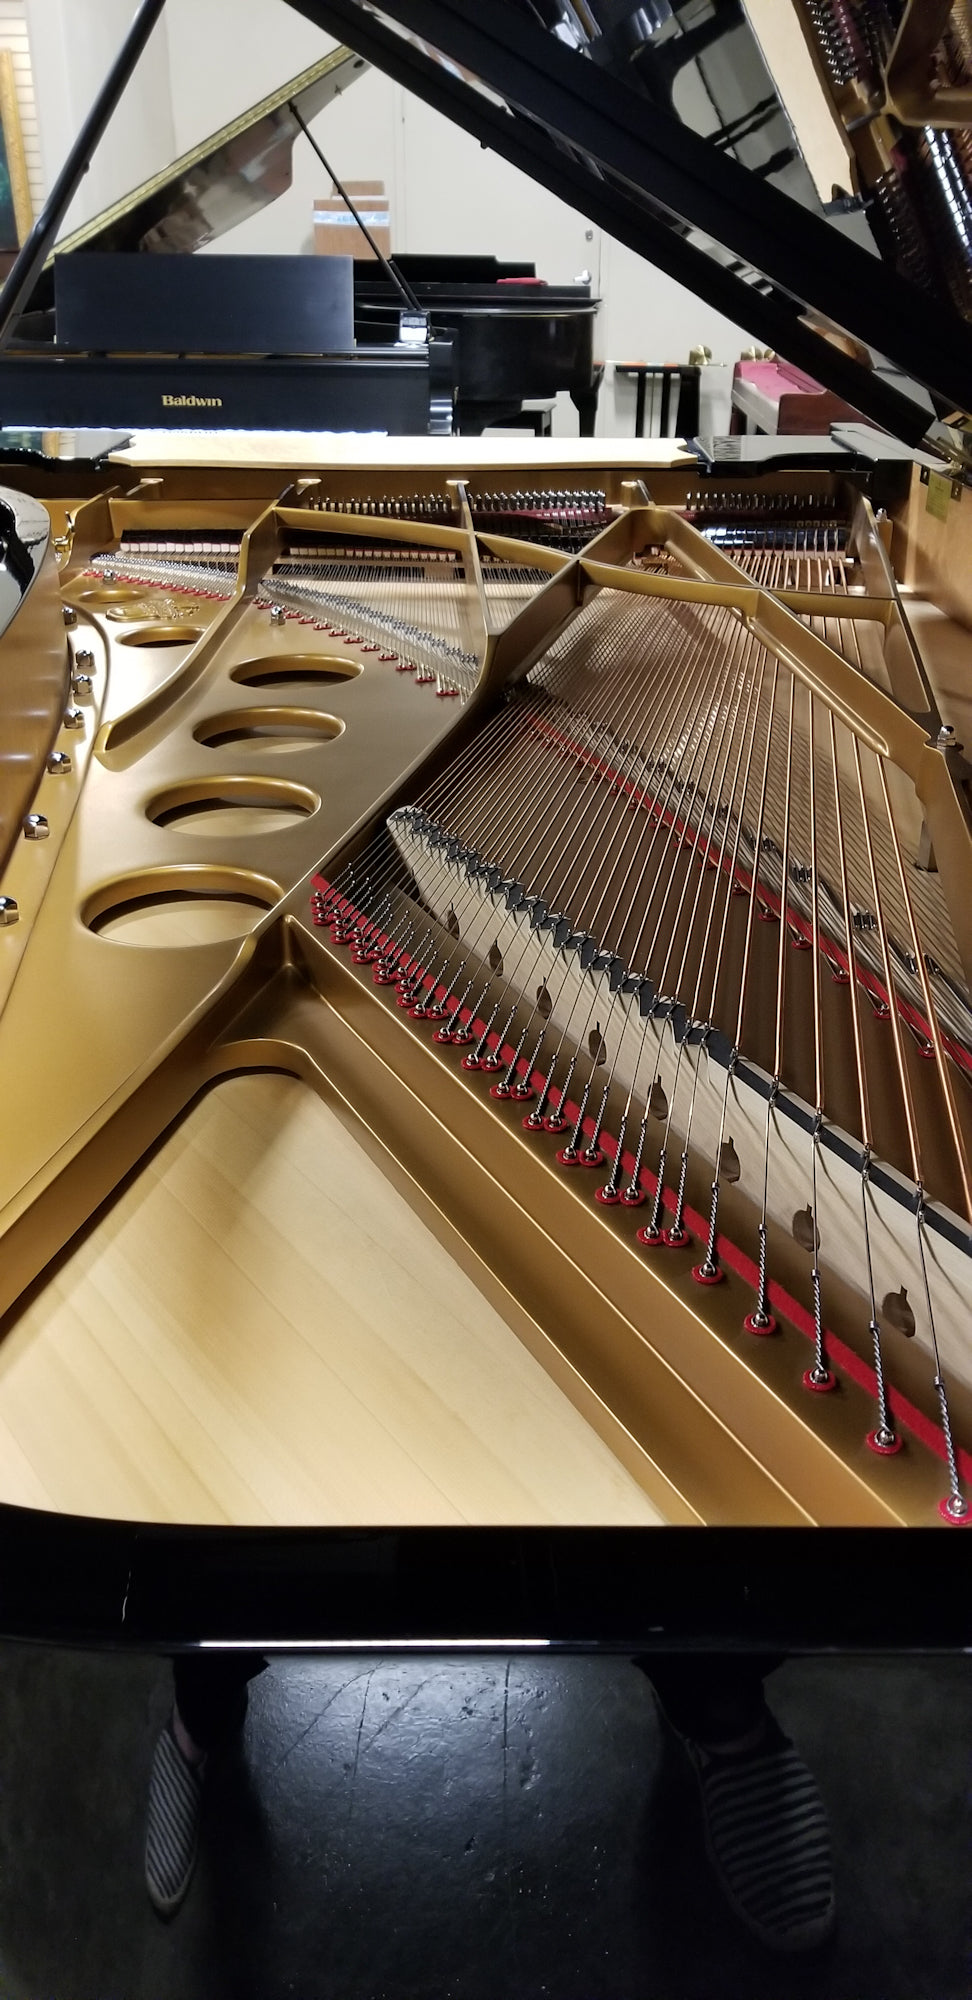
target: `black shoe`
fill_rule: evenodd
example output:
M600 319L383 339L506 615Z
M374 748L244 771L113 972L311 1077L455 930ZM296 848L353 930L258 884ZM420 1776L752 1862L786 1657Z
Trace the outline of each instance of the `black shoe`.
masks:
M150 1779L145 1854L145 1879L150 1899L160 1915L170 1916L180 1907L189 1887L198 1851L205 1758L191 1765L179 1749L170 1723L162 1730L156 1745Z
M814 1777L767 1710L764 1722L741 1747L706 1747L686 1737L682 1739L698 1781L703 1811L707 1852L722 1891L736 1916L766 1949L784 1953L808 1952L824 1944L834 1932L836 1914L827 1815Z

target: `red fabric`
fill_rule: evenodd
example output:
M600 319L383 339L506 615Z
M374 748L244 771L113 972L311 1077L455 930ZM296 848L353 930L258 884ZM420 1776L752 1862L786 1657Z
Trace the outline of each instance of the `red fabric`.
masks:
M779 359L767 360L741 360L734 365L734 379L741 379L755 384L768 396L776 398L785 390L803 394L823 395L827 393L819 382L794 365Z
M779 360L766 361L741 361L734 366L734 378L750 383L776 408L775 435L825 435L834 423L859 421L868 422L854 407L825 388L792 364Z

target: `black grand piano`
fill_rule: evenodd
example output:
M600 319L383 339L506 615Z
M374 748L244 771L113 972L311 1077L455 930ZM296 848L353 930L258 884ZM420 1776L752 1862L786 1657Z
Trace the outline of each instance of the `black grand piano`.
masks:
M239 1530L151 1527L4 1508L4 1629L7 1633L172 1647L199 1644L425 1643L444 1633L456 1642L636 1647L970 1646L966 1539L934 1530L637 1530ZM953 286L929 296L910 271L879 255L887 230L858 243L782 186L784 170L799 165L795 143L765 69L755 63L760 100L726 115L713 138L682 124L652 85L654 54L685 30L681 15L720 16L730 40L745 31L738 5L633 7L501 0L384 0L380 14L358 0L295 0L298 10L448 115L801 366L907 444L944 436L939 420L968 407L972 338ZM27 316L0 362L0 415L71 425L100 382L134 383L146 363L43 351L44 325ZM15 308L50 313L45 253L85 164L80 156L9 280L0 343ZM932 162L924 184L906 170L882 190L883 213L920 219L940 185ZM893 361L893 374L825 341L808 316L815 307ZM174 171L186 216L198 210L206 240L208 171L193 159ZM444 323L455 324L465 286L429 271L413 274ZM266 422L266 364L248 363L237 376L250 421ZM972 270L963 219L969 206L968 174L952 237L938 239L950 272ZM139 248L138 223L104 219L101 248ZM697 55L711 104L722 96L713 32ZM264 110L282 141L292 140L291 88ZM389 303L369 273L358 288L359 323ZM942 170L961 156L944 129L936 153ZM507 393L488 375L479 403L504 404ZM155 206L142 231L159 228L163 188L149 190ZM79 256L98 241L96 229L63 246ZM515 283L513 324L534 288ZM346 357L344 397L352 396L358 357ZM594 301L571 301L589 332ZM761 135L762 158L743 164L753 134ZM221 411L221 424L243 421L235 406ZM315 363L300 361L305 391Z
M457 430L476 434L492 423L516 423L524 402L550 400L560 391L568 392L578 411L580 435L593 436L600 373L594 361L593 333L599 301L592 297L589 283L553 287L538 279L534 264L504 263L491 256L425 256L401 254L394 261L437 336L452 340L457 394ZM388 277L371 263L355 265L355 335L360 342L374 341L377 327L390 327L400 313L400 302Z
M305 143L306 125L369 67L360 56L340 47L61 242L26 291L3 365L0 423L192 428L211 420L232 428L384 431L397 434L478 432L493 421L515 422L525 402L569 392L577 408L581 435L593 435L600 370L594 366L593 334L599 304L587 282L557 287L538 280L534 264L502 264L493 256L417 257L355 262L353 334L328 338L328 266L341 260L309 256L283 260L296 338L288 351L285 304L278 298L269 336L265 308L283 272L267 288L264 258L221 259L224 321L232 327L232 342L206 343L207 304L198 302L199 343L160 337L160 318L178 281L191 319L190 257L285 192L291 186L293 146ZM179 259L163 285L141 260ZM305 329L321 328L318 353ZM402 309L413 324L402 339Z

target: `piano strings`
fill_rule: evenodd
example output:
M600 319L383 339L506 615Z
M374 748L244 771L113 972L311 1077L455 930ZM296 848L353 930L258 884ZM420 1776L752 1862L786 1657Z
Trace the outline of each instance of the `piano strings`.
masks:
M941 1270L942 1191L957 1211L944 1225L965 1266L972 1202L968 1165L970 1049L940 1022L940 960L958 957L940 906L932 955L913 892L913 845L899 827L901 776L845 713L763 643L735 608L625 597L620 585L597 596L455 761L317 896L316 915L380 984L396 984L399 1009L457 1050L466 1073L485 1072L493 1098L523 1104L526 1133L557 1133L559 1167L603 1169L591 1191L602 1207L650 1205L636 1236L646 1256L700 1243L694 1279L714 1287L725 1277L720 1212L728 1194L755 1236L754 1296L743 1325L751 1336L776 1333L782 1288L770 1270L785 1233L807 1254L813 1359L802 1375L807 1392L832 1393L848 1343L828 1333L828 1288L861 1296L876 1414L866 1442L879 1457L901 1450L900 1398L889 1384L883 1323L905 1322L915 1299L920 1342L930 1354L947 1477L946 1519L968 1518L939 1335L944 1303L953 1359L960 1353L954 1275ZM826 527L799 549L749 551L749 573L765 587L839 591L847 582L836 531ZM704 1211L691 1207L704 1171L709 1195ZM852 601L843 600L841 625L856 635ZM909 1250L900 1225L910 1211L914 1241ZM801 1176L806 1207L791 1212ZM849 1222L855 1178L859 1224Z

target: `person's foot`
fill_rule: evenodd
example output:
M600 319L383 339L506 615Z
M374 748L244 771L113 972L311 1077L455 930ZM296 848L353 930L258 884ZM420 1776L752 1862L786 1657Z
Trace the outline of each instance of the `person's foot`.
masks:
M159 1915L170 1916L179 1908L189 1888L198 1850L205 1759L188 1737L177 1713L173 1715L157 1740L150 1777L145 1855L145 1878L149 1896Z
M764 1947L780 1952L806 1952L825 1943L833 1932L836 1914L827 1815L815 1779L767 1708L759 1723L745 1738L710 1746L682 1737L698 1781L703 1811L707 1852L723 1892L734 1913Z

